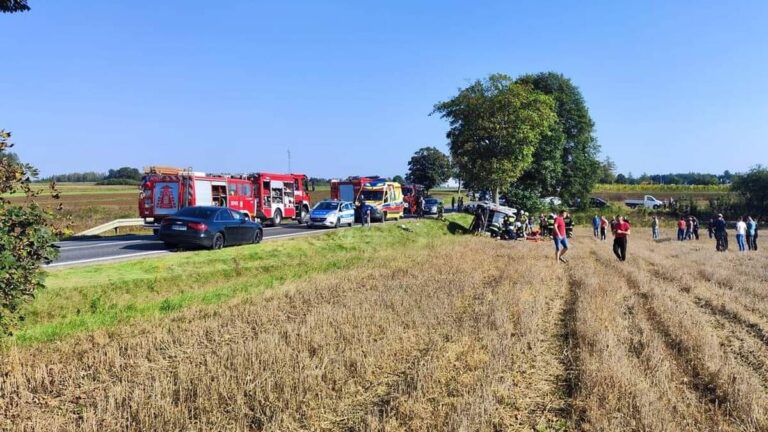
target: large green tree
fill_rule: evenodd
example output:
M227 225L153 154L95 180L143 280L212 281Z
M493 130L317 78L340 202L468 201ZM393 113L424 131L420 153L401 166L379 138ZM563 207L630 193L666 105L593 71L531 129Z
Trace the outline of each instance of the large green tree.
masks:
M63 230L52 223L53 215L39 206L33 199L42 192L31 187L31 180L38 175L38 171L30 165L21 163L11 157L5 157L12 146L9 133L0 129L0 333L6 333L13 328L18 308L24 300L33 296L35 291L43 286L43 274L40 268L41 263L55 257L54 241ZM20 195L25 199L12 201L6 197L13 194ZM50 187L53 198L59 198L53 182Z
M22 12L30 10L26 0L0 0L0 12L9 13Z
M542 196L556 195L568 200L581 197L583 203L600 175L600 162L597 158L599 147L593 134L594 124L580 90L567 78L561 74L553 72L544 72L536 74L523 75L516 80L518 84L528 86L534 90L549 96L554 100L557 122L553 131L544 135L534 154L534 161L521 177L515 186L529 191L536 191Z
M426 192L449 179L451 174L451 162L449 157L435 147L424 147L415 152L408 163L409 169L405 179L409 182L423 185Z
M759 215L764 215L768 214L768 168L758 165L745 174L736 177L731 186L731 190L737 193L744 199L747 210Z
M534 158L534 153L543 139L550 134L557 119L554 100L549 96L536 91L529 86L517 83L509 76L502 74L494 74L483 80L478 80L462 90L453 99L435 104L434 111L449 121L450 128L447 134L452 158L461 178L476 189L486 189L494 192L494 199L498 202L499 192L506 189L528 169Z

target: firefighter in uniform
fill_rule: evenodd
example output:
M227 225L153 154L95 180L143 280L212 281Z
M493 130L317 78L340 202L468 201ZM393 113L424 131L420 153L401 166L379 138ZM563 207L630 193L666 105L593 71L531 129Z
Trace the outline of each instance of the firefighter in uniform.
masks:
M551 212L547 218L547 223L546 234L547 236L551 236L554 228L555 217L556 216L552 213Z

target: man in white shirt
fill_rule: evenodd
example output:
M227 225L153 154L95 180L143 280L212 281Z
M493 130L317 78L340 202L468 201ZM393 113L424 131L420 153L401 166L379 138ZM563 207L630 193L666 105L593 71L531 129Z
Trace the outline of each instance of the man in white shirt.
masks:
M740 252L744 252L746 249L745 243L745 239L747 228L746 222L745 222L743 217L740 217L736 225L736 237L739 249Z

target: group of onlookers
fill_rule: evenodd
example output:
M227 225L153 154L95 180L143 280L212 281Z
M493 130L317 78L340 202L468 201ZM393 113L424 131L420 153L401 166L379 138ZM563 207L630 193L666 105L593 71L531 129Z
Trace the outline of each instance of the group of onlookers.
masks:
M740 253L748 250L753 251L757 251L758 228L757 220L752 218L751 216L743 216L738 219L736 225L736 238Z
M747 250L757 251L758 225L757 219L750 216L744 216L737 219L736 226L736 239L739 250L743 252ZM717 214L710 219L707 226L709 239L716 239L716 251L726 251L728 246L727 223L721 214ZM694 240L699 240L699 220L693 215L687 217L681 216L677 223L677 237L678 241ZM652 238L655 240L659 239L659 221L657 216L653 216L651 224L652 230Z
M677 237L678 241L691 240L699 240L699 222L696 217L691 215L686 218L685 216L681 216L677 223ZM654 220L658 217L654 216Z

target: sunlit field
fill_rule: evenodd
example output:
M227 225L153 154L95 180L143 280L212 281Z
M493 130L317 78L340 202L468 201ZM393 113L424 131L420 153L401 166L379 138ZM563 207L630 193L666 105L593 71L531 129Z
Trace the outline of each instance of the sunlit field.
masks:
M639 229L630 242L629 259L622 263L613 258L609 244L578 230L567 264L555 263L551 243L505 242L466 235L450 235L458 226L432 220L344 232L281 243L282 260L258 254L265 245L227 249L206 274L205 259L216 253L195 252L188 266L179 254L151 264L123 263L51 273L52 289L31 305L30 323L1 355L0 426L13 430L422 430L760 431L768 429L768 259L763 251L716 253L710 240L654 243ZM111 310L129 311L122 317L51 334L34 332L84 317L108 316Z

